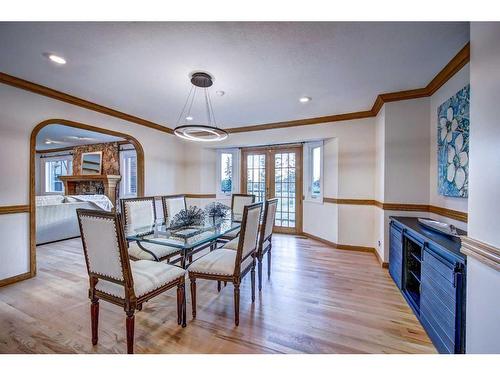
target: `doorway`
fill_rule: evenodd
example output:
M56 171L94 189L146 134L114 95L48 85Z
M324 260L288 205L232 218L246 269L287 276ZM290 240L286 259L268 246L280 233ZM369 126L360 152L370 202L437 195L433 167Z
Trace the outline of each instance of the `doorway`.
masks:
M257 202L262 202L266 199L277 198L278 202L274 230L279 233L300 234L302 229L302 144L270 146L250 148L243 148L241 152L242 171L241 178L241 191L246 194L255 194Z
M77 129L90 131L116 137L122 138L130 143L136 151L136 195L140 197L144 195L144 182L145 178L144 165L144 152L142 146L136 138L127 134L112 130L102 128L73 121L61 119L50 119L42 122L35 126L31 133L30 142L30 266L29 276L33 278L36 274L36 269L37 265L36 260L36 196L36 158L37 137L40 132L46 127L54 124L63 125Z

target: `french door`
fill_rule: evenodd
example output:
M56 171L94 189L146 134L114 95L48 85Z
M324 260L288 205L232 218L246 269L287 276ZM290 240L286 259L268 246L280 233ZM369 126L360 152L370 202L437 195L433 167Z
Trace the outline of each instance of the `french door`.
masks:
M278 146L251 148L242 149L242 164L241 185L243 193L255 195L258 202L273 198L278 198L278 202L274 230L277 232L299 234L302 230L302 145L288 146Z

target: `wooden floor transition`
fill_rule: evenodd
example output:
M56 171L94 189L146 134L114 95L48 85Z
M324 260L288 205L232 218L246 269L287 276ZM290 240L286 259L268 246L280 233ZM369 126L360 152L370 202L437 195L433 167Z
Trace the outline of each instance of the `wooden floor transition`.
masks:
M240 326L235 328L233 318L233 290L230 284L217 294L216 282L198 280L198 316L194 321L191 317L190 295L188 297L188 325L184 329L176 324L175 290L155 298L145 305L143 311L136 314L135 353L436 353L433 345L385 270L381 268L373 254L335 249L313 240L295 236L274 235L273 264L271 280L265 279L262 292L258 294L255 303L251 303L249 274L242 284ZM37 247L38 277L0 289L0 353L122 353L126 352L125 337L125 314L120 308L101 301L99 329L99 345L91 346L89 301L87 297L88 279L84 263L80 239L75 239Z

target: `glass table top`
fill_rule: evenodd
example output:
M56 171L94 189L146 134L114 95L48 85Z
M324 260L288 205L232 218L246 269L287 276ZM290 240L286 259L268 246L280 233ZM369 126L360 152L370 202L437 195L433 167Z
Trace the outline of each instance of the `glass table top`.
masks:
M171 227L158 223L146 227L134 228L127 226L125 228L126 237L128 241L137 241L162 245L183 249L191 249L216 240L227 233L241 227L241 222L235 220L230 218L224 219L215 219L207 217L201 225L195 225L179 227Z

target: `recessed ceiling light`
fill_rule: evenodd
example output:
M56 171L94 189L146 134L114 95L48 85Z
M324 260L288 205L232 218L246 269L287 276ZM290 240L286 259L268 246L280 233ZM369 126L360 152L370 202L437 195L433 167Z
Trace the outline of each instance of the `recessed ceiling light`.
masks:
M47 58L51 60L51 61L61 65L66 64L66 60L62 57L58 56L54 54L46 54Z
M225 91L219 90L220 91L216 91L216 95L220 96L224 96L225 95Z
M192 121L193 119L193 117L191 116L187 116L185 119L188 121Z
M310 97L304 96L302 97L298 100L302 103L306 103L312 100L312 98Z

